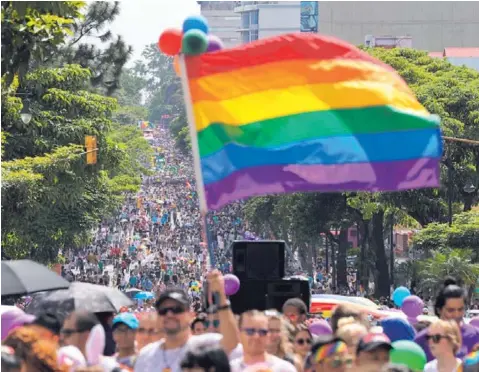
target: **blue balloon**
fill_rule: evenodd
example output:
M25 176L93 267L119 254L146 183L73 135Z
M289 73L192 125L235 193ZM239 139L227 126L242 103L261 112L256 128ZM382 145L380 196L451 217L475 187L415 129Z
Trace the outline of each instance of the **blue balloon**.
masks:
M183 23L183 33L185 33L190 30L199 30L205 33L206 34L208 34L209 30L208 22L207 21L205 17L198 15L194 15L196 16L191 16L187 17Z
M392 296L393 301L396 306L401 307L405 298L411 295L410 291L407 287L402 286L395 289Z

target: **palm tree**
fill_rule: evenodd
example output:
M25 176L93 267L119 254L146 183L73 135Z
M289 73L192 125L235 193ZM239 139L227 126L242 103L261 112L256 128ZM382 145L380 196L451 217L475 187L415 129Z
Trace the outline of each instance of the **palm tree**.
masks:
M437 293L445 277L449 276L455 278L462 285L468 288L475 286L479 277L479 264L473 263L471 259L473 251L461 249L448 249L445 250L433 252L433 256L420 264L420 268L419 275L421 279L419 285L423 292L431 291L433 293Z

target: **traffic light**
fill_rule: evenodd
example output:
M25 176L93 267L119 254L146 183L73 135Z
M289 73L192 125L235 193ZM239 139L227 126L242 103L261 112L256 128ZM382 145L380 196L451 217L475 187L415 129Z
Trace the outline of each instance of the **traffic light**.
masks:
M97 162L97 150L98 152L97 145L97 141L96 136L85 136L86 155L87 163L88 164L96 164Z

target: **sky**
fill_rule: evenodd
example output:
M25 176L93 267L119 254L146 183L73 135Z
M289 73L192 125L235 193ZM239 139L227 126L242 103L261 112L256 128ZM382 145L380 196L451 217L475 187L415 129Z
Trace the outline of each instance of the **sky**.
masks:
M133 62L141 57L141 53L144 47L153 42L157 42L160 34L165 28L172 27L181 28L182 22L187 16L200 13L200 8L195 0L123 0L121 3L121 10L120 14L111 26L111 31L115 34L119 34L125 39L126 43L133 46L133 55L128 64L130 67Z

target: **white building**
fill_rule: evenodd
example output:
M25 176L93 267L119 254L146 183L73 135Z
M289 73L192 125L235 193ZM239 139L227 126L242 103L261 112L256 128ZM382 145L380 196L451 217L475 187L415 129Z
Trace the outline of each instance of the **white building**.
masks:
M286 33L297 32L318 32L318 1L241 1L236 3L235 12L241 16L241 25L239 30L241 42L245 43L256 40Z
M229 1L198 1L201 10L201 14L208 20L211 34L218 36L223 42L226 48L233 47L241 43L237 30L239 29L241 22L241 16L234 12L235 2Z

